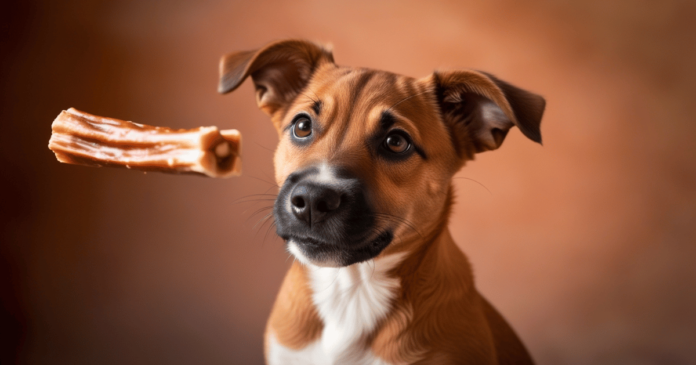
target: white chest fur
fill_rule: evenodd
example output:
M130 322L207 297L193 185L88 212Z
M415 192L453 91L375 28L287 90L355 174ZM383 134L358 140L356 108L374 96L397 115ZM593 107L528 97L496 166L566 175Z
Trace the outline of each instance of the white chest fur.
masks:
M388 275L389 271L395 267L404 257L401 253L382 258L341 268L329 268L310 265L310 276L314 303L324 324L324 329L320 340L299 351L286 349L272 339L269 357L270 363L292 363L287 361L292 359L304 364L385 364L375 357L365 342L365 336L371 333L377 325L389 312L400 285L399 279Z

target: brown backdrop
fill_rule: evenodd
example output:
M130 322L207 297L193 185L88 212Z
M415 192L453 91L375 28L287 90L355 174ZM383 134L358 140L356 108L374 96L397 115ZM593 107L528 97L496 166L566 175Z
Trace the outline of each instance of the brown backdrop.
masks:
M263 215L254 213L271 202L232 204L239 197L273 191L271 155L277 138L267 118L257 109L249 82L229 96L216 94L218 58L225 52L256 48L270 41L295 36L333 44L339 64L377 68L420 77L437 68L473 68L488 71L547 97L548 108L542 124L544 147L534 145L514 129L500 151L483 154L457 175L458 202L450 225L457 242L472 260L479 289L503 312L540 364L684 364L696 362L696 145L696 46L696 8L692 2L572 0L562 1L374 1L329 2L319 1L56 1L24 0L0 5L0 148L1 154L0 291L3 306L0 315L0 362L38 364L261 364L264 322L289 261L281 242L266 225L253 226ZM67 107L148 124L182 127L209 125L240 129L244 136L244 177L221 180L60 165L47 148L52 118Z

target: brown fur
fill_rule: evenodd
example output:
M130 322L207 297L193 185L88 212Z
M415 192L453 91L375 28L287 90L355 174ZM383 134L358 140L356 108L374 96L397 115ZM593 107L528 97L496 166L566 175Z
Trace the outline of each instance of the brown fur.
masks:
M232 91L249 75L254 80L259 107L271 117L280 137L274 160L277 184L282 185L289 173L321 161L358 171L371 189L370 196L382 219L379 224L395 228L395 239L380 255L405 252L407 257L392 272L402 283L390 313L364 341L375 355L389 363L444 364L531 364L532 360L523 345L502 317L476 290L468 260L452 240L447 226L452 200L451 178L474 154L499 147L511 126L518 126L530 139L540 142L539 125L544 106L543 99L484 73L473 71L437 72L421 80L381 71L336 66L329 51L305 41L285 41L272 44L258 51L232 54L222 58L220 92ZM299 350L320 338L323 325L313 303L306 268L296 262L287 274L268 323L267 335L273 334L281 345ZM424 157L415 156L397 164L372 156L364 141L379 127L381 113L387 109L394 115L398 126L409 133L415 143L423 147ZM320 125L313 144L302 148L293 145L285 135L294 115L301 111L310 114ZM491 101L502 111L492 119L477 107Z
M306 303L312 301L310 288L306 285L307 277L306 268L300 265L293 265L286 276L270 316L267 327L274 332L279 342L289 348L298 350L319 338L323 326L314 306L307 306Z

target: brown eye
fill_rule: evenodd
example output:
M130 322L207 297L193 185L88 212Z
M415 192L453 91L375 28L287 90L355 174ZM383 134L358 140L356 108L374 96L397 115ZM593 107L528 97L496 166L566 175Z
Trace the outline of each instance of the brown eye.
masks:
M385 147L390 151L394 153L401 153L405 152L409 149L410 145L409 141L401 134L397 133L388 135L384 142Z
M294 125L293 130L294 135L298 138L305 138L312 134L311 121L308 117L301 117L296 121Z

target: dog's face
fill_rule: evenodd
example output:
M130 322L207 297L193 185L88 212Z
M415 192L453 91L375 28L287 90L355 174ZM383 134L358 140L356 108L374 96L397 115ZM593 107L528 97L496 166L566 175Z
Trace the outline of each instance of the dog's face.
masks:
M344 266L374 258L386 249L399 250L421 240L446 220L451 196L451 176L475 153L498 148L510 127L517 125L532 139L540 142L539 125L544 106L543 99L482 73L467 71L436 73L420 80L387 72L336 66L330 52L311 43L300 41L285 41L272 44L261 50L231 54L222 59L220 92L227 92L236 88L249 74L255 82L259 107L270 115L280 138L274 161L276 181L281 188L275 203L274 212L278 235L285 240L289 251L302 262L322 266Z
M275 156L276 180L281 187L274 210L278 234L287 241L288 249L301 260L320 265L343 266L375 257L392 242L397 243L415 234L433 221L443 207L447 194L450 175L457 157L452 148L439 142L450 140L445 125L438 123L439 117L428 83L380 71L338 67L327 63L318 68L309 84L284 113L278 125L280 140Z

